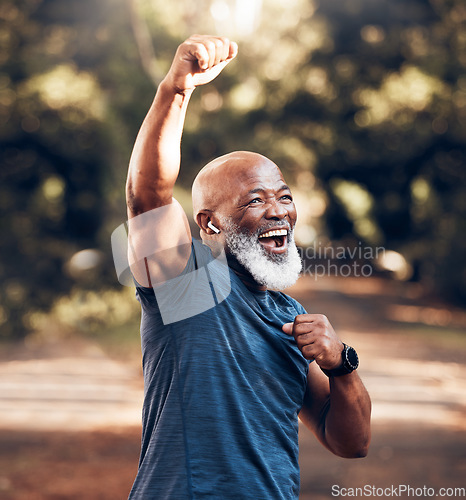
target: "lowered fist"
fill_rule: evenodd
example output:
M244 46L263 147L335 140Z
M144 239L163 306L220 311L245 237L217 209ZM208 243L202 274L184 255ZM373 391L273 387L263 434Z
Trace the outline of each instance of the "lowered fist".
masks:
M304 357L309 360L315 360L319 367L323 369L331 370L340 366L342 362L341 354L343 350L344 345L338 338L332 326L325 315L317 314L303 314L296 317L293 323L287 323L283 325L282 330L286 333L294 336L297 345Z

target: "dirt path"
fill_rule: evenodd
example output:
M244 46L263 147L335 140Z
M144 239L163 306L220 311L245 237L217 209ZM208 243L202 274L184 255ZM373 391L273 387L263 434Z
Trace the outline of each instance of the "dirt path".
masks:
M22 430L66 431L91 430L113 427L137 426L140 422L143 390L140 372L134 365L111 359L97 345L76 341L69 351L65 345L49 347L47 351L32 357L25 351L15 359L0 363L0 428Z
M0 428L23 430L93 430L111 427L139 426L143 391L140 373L134 366L108 358L97 346L80 346L80 352L61 356L52 355L47 358L17 359L0 363ZM408 355L400 356L398 338L390 339L384 334L355 333L349 330L340 330L340 335L347 343L357 346L362 362L360 373L371 395L373 403L373 422L379 424L413 423L438 425L466 431L466 364L428 359L410 359ZM409 349L416 350L419 341L410 341Z
M417 487L428 486L433 488L466 486L466 364L463 349L415 336L407 336L393 326L393 311L426 306L418 303L407 293L369 281L362 288L345 282L312 283L303 281L291 291L311 311L327 314L344 341L356 347L361 357L361 375L372 397L374 436L370 455L364 460L349 461L337 458L321 448L306 429L301 429L302 500L333 498L331 486L353 488L371 485L381 488L401 484ZM126 498L136 469L139 449L139 425L143 391L139 363L129 363L109 358L97 345L78 341L35 351L21 350L0 363L0 499L111 499ZM461 311L455 311L448 316L450 322L462 321Z

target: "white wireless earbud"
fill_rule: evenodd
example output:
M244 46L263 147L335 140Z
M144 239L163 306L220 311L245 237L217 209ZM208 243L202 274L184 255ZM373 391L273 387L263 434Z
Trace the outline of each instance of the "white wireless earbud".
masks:
M210 220L207 224L208 227L217 234L221 233L220 232L220 230L216 227L213 225L211 221Z

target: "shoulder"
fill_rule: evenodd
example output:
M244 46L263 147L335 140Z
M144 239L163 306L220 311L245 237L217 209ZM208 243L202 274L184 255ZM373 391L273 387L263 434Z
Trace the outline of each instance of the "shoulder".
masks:
M228 265L225 257L213 255L211 249L198 240L193 239L189 259L184 269L177 276L149 288L138 286L137 291L137 297L143 309L160 312L164 323L167 324L193 317L214 307L225 300L230 294L232 286Z
M193 238L191 241L190 253L186 264L178 276L183 276L203 266L209 259L209 249L206 247L199 241ZM133 276L134 283L138 292L145 294L154 295L154 288L159 288L161 285L154 282L152 286L145 286L142 284ZM176 276L172 277L176 279ZM171 280L166 280L166 282Z

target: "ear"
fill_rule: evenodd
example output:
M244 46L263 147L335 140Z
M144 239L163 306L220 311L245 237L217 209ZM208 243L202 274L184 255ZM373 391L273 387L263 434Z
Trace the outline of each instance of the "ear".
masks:
M209 223L211 222L216 227L217 224L212 219L211 213L202 211L197 214L196 218L196 222L202 231L209 235L212 235L219 234L209 227Z

